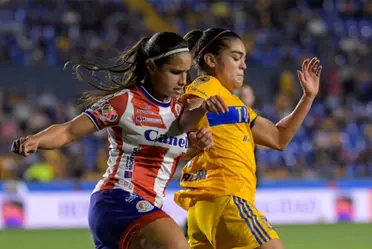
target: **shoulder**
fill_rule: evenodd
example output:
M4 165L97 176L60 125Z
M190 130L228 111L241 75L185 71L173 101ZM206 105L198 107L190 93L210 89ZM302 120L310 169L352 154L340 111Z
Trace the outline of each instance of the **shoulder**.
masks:
M195 79L190 85L191 86L199 86L206 85L210 87L211 85L215 86L219 86L221 85L220 81L216 78L212 76L207 75L203 75Z
M204 99L217 94L220 90L221 84L217 78L208 75L204 75L197 78L189 85L187 86L185 94L188 95L195 95Z
M132 92L128 89L124 89L115 93L107 95L102 98L96 102L85 111L87 112L91 112L98 113L101 115L106 116L110 116L112 120L113 119L117 117L121 117L121 115L125 112L128 102L129 96Z

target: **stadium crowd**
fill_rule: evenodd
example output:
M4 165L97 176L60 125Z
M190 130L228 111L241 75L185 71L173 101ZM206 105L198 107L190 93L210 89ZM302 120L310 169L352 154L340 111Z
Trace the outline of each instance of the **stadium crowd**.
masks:
M298 135L283 153L257 146L256 154L261 178L339 178L372 177L372 77L370 61L372 57L372 0L316 0L244 1L150 0L154 9L182 34L193 28L223 27L232 29L243 36L246 45L248 67L254 67L261 75L273 70L275 77L268 82L270 91L261 96L257 88L253 89L257 96L247 87L236 93L262 115L274 121L278 121L292 110L299 97L300 90L295 71L305 56L317 55L324 66L321 92ZM129 9L122 0L98 1L43 0L0 0L0 63L17 66L43 64L60 67L68 60L85 53L102 56L112 46L121 50L140 37L151 33L144 23L141 13ZM17 178L46 181L54 179L97 179L105 168L108 151L105 130L58 151L51 151L35 154L25 159L9 154L11 141L18 136L33 133L53 123L67 121L80 112L71 102L61 100L56 92L48 91L35 95L10 92L5 86L0 92L0 158L0 179ZM250 84L250 78L248 74L245 81Z

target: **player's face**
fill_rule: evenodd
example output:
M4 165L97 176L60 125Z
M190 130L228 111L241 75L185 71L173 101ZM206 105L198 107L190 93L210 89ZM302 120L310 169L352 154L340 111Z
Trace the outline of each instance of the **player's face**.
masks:
M175 97L176 98L180 97L184 92L185 87L187 82L187 73L190 69L192 64L192 58L190 52L183 52L171 56L168 62L160 67L156 68L152 76L152 81L154 85L154 89L159 96L163 96L163 98Z
M242 86L244 79L244 72L246 68L245 60L246 58L246 51L243 42L239 39L234 39L226 42L228 46L220 52L220 55L216 57L217 61L215 71L216 76L227 89L232 90L239 88Z

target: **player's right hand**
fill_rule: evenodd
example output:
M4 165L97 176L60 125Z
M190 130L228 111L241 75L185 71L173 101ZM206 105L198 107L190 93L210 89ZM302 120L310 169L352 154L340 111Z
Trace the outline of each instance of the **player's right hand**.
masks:
M21 155L25 157L29 156L28 155L37 151L39 142L40 142L40 139L34 136L28 136L26 137L22 137L16 140L12 143L11 151L16 154Z
M202 105L205 110L209 112L222 114L228 112L228 108L224 101L219 95L214 95L216 96L212 96L205 100Z
M203 151L207 150L213 145L213 141L212 132L207 128L203 128L195 132L190 132L188 135L189 140L191 144L191 147L195 148L199 150L203 150Z

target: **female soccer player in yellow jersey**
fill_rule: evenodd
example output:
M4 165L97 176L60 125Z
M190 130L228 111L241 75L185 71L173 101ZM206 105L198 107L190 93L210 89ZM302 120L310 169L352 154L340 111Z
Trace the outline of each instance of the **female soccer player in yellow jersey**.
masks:
M182 207L188 211L188 232L192 249L229 249L233 248L256 249L283 249L284 247L279 237L263 214L254 207L256 187L254 148L255 144L263 145L280 151L284 150L296 133L307 114L319 89L319 79L322 69L317 58L307 59L302 63L302 71L298 71L298 77L303 90L303 95L294 111L276 124L256 114L253 110L243 104L243 102L230 92L242 86L244 77L246 50L240 38L235 32L216 28L212 28L204 31L196 30L189 32L185 37L193 54L196 65L203 75L194 80L187 88L183 99L185 109L192 109L200 106L203 101L211 96L219 95L224 101L229 111L221 114L213 113L199 113L203 117L194 129L209 128L212 132L214 145L208 150L196 156L184 167L181 182L183 189L175 195L175 201ZM180 119L187 119L189 115L183 115Z

